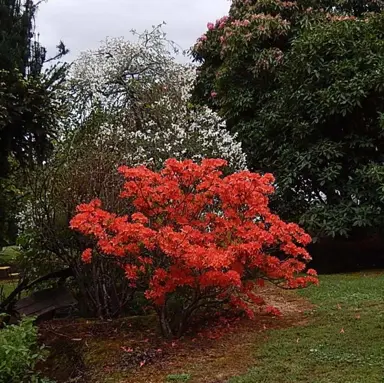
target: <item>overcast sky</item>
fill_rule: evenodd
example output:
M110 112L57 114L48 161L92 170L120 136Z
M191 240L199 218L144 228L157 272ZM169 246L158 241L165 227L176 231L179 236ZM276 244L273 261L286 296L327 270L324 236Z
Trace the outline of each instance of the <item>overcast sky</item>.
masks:
M205 30L207 22L214 20L228 13L230 3L229 0L51 0L41 4L37 18L37 30L40 34L40 41L48 50L48 55L53 55L58 41L63 40L71 52L66 60L72 61L81 51L98 48L100 42L107 37L122 37L131 38L130 30L135 29L139 32L165 21L167 24L164 29L170 39L176 42L184 49L188 49Z

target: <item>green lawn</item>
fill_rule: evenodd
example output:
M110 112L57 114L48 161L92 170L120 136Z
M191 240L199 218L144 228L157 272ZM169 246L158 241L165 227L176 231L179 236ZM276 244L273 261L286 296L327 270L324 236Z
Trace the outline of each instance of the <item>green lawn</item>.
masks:
M306 326L301 326L280 330L271 331L268 340L259 345L255 352L256 365L245 375L231 379L229 383L284 383L288 382L323 383L369 383L384 382L384 274L371 273L361 274L322 276L320 288L313 287L299 292L316 305L314 312L307 315L308 322Z

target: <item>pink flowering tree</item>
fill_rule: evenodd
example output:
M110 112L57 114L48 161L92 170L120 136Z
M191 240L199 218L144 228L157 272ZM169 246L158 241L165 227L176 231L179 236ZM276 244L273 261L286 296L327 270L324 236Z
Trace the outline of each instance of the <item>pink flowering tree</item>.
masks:
M351 0L339 1L322 0L318 1L304 0L291 1L279 0L233 0L228 16L207 24L207 32L197 40L192 56L200 63L194 98L209 106L227 120L227 127L238 134L249 159L251 169L274 173L278 187L273 206L283 218L299 223L315 237L349 236L359 239L384 229L383 208L383 143L382 138L384 94L382 83L384 52L382 41L384 35L383 2Z

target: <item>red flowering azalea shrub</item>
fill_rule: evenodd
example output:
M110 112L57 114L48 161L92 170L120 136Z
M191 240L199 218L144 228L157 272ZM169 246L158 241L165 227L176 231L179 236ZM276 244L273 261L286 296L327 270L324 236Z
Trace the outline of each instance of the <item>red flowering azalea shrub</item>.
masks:
M300 227L292 223L285 223L268 209L268 196L275 191L272 185L274 180L271 174L262 175L244 171L224 177L219 169L227 163L223 160L207 159L198 164L188 160L179 162L171 158L159 174L143 166L134 168L123 167L119 169L126 181L121 195L136 211L129 216L118 216L102 209L100 199L77 207L78 214L71 221L72 228L86 235L93 236L96 241L95 251L104 255L114 257L125 272L132 285L144 286L146 298L151 302L159 315L161 327L165 336L180 336L194 313L198 310L213 305L230 304L243 309L251 316L255 307L263 305L263 300L254 293L255 286L269 280L278 285L290 288L304 287L311 283L317 283L315 270L308 270L305 274L306 262L311 259L304 247L312 240ZM86 249L83 255L84 262L92 262L92 249Z

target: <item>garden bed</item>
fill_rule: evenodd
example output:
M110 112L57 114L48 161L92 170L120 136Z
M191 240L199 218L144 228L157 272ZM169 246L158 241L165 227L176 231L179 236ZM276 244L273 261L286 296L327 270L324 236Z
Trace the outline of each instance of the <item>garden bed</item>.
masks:
M351 382L382 383L383 349L382 341L384 300L382 292L384 287L384 273L376 271L360 273L324 276L320 278L320 287L313 287L297 292L284 291L269 287L264 290L264 295L268 302L277 306L283 313L281 319L259 314L254 321L243 319L215 325L215 331L202 330L200 334L189 334L175 343L165 341L157 334L155 317L133 317L110 322L81 320L48 322L41 327L42 339L51 347L52 355L43 368L45 373L61 382L118 383L157 383L168 382L211 383L273 383L296 382L308 383Z
M166 341L161 337L157 328L157 322L154 316L124 318L112 321L70 320L57 320L48 322L40 326L41 339L51 350L51 356L48 361L42 368L44 373L59 382L76 381L97 383L112 382L158 383L169 381L180 381L213 383L224 382L232 376L243 373L251 366L254 360L253 352L257 343L265 341L268 336L268 329L287 327L300 324L306 319L302 312L311 308L307 301L293 293L269 286L263 289L263 295L268 302L281 310L284 316L277 318L262 313L253 321L244 318L224 317L212 319L210 323L206 322L199 332L191 333L176 341Z

